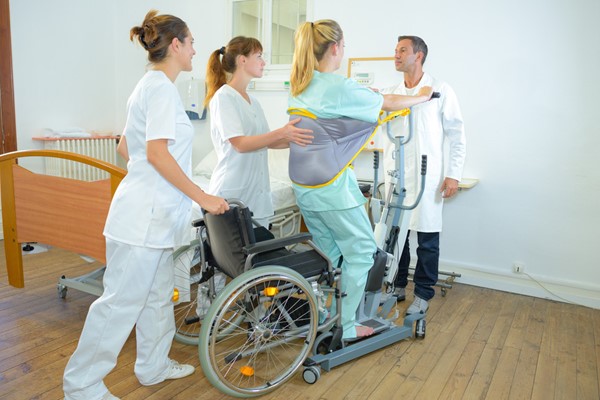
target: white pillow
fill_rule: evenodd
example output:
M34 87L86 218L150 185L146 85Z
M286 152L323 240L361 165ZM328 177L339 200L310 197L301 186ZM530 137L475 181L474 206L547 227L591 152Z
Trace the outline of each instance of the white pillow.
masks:
M193 175L197 175L204 176L210 178L217 164L218 159L215 150L213 149L199 162L193 170Z

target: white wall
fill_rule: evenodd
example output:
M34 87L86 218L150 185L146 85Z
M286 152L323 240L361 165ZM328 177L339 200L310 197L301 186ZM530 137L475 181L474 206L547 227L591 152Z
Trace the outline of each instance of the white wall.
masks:
M82 127L103 130L113 129L115 121L114 93L115 89L114 46L114 10L113 3L65 0L46 1L21 0L10 2L17 139L19 149L43 148L41 143L32 141L30 137L41 136L44 128ZM21 164L39 169L41 160L24 159Z
M315 1L315 18L336 18L345 31L346 57L392 56L398 34L414 34L425 38L431 50L424 69L451 84L459 96L466 123L469 150L464 177L480 178L481 184L446 203L440 268L461 272L463 282L545 297L551 295L527 277L511 274L514 261L524 262L528 274L562 298L600 308L600 276L595 248L600 216L596 208L600 191L600 170L592 164L600 158L600 137L593 111L600 85L596 71L600 61L600 28L595 20L600 13L600 3L595 0L550 0L542 2L508 0L492 3L472 0L413 2L402 0L372 0L367 4L361 0ZM177 15L187 21L197 42L193 77L203 77L208 54L228 42L226 2L117 0L99 2L68 0L20 0L11 2L11 14L18 140L20 150L39 146L29 139L46 127L82 126L88 128L122 130L127 96L145 70L145 53L127 39L130 27L140 23L149 8ZM207 121L194 122L198 136L194 150L196 161L210 149ZM280 107L273 113L279 94L261 94L270 121L286 121Z
M341 10L339 2L317 2L315 13L318 18L335 18L345 30L346 57L392 56L398 34L413 34L425 38L430 50L425 69L453 86L460 99L468 135L468 155L464 176L481 179L480 185L447 202L441 248L441 268L461 272L464 281L507 290L552 297L528 278L522 279L511 272L513 261L525 262L525 271L548 288L566 299L600 307L600 287L599 258L596 251L600 213L597 209L600 192L600 170L594 165L600 158L600 131L594 117L600 85L596 67L600 63L599 26L595 21L600 13L600 3L593 0L570 2L563 0L540 2L510 0L492 3L469 0L454 2L439 0L421 2L372 0L367 8L362 0L347 0ZM355 29L357 18L361 20L362 29Z
M124 125L126 101L138 80L144 74L147 63L146 52L137 44L129 41L129 28L141 23L146 13L153 7L161 12L179 16L186 21L195 38L196 56L193 63L194 73L182 73L179 79L203 76L209 52L222 46L228 40L225 21L225 2L200 2L192 0L171 1L167 0L90 1L62 0L13 0L10 4L18 149L34 149L43 147L42 143L30 138L42 135L44 128L62 128L75 126L93 130L110 130L119 134ZM206 120L195 123L197 134L209 142ZM44 170L40 159L25 159L23 165L34 170ZM197 140L195 160L210 150L205 148L203 140Z
M181 73L177 80L180 81L191 78L204 78L208 58L211 52L226 44L229 39L225 20L227 22L225 2L179 0L175 2L168 0L138 0L125 2L117 0L111 0L117 4L116 20L116 39L114 43L116 54L115 67L117 74L115 101L119 106L116 112L116 125L120 130L124 126L126 116L125 112L126 100L138 81L144 73L147 62L147 53L140 46L129 41L129 31L131 27L141 24L146 13L152 8L156 9L161 13L176 15L186 21L195 41L194 47L197 53L193 60L193 71L189 73ZM206 154L212 149L209 132L209 124L207 120L193 122L196 134L196 140L194 144L194 166Z

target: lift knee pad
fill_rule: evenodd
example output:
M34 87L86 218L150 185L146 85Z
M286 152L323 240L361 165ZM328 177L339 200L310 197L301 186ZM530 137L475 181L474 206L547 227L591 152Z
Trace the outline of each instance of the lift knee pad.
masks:
M386 265L387 253L380 249L378 249L374 255L374 262L373 266L370 270L368 275L367 282L365 290L371 292L381 291L382 286L385 275Z

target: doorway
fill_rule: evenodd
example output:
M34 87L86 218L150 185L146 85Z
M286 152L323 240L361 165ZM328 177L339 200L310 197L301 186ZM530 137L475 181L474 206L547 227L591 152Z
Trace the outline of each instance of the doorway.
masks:
M12 58L9 0L0 0L0 112L0 127L1 131L0 154L17 150L15 113Z

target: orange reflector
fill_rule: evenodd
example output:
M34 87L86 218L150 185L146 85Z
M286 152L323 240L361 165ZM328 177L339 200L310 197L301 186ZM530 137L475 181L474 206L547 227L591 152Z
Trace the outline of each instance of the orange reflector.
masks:
M241 374L245 376L249 377L254 375L254 370L252 367L248 366L242 366L240 369Z
M176 288L174 288L172 299L173 302L177 302L179 299L179 290Z
M266 287L264 290L265 295L271 297L272 297L278 294L279 293L279 289L276 287Z

